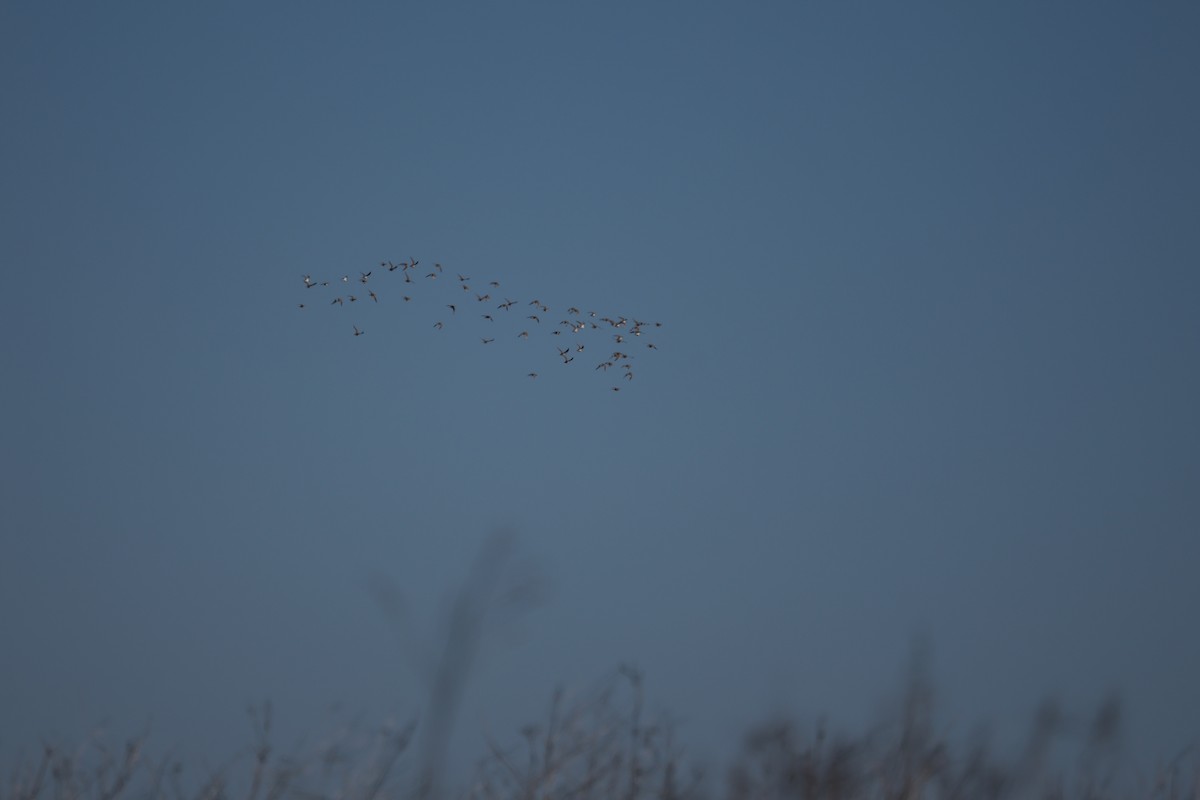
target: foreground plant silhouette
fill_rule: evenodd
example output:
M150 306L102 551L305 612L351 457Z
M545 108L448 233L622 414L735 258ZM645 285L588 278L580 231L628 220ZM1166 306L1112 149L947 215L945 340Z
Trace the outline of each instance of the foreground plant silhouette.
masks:
M439 774L430 779L429 748L410 758L419 725L415 722L363 730L351 726L303 752L276 757L270 741L271 713L269 705L251 710L255 741L219 770L187 780L181 760L147 755L145 734L113 748L100 735L73 749L47 744L38 757L18 762L0 793L1 800L371 800L431 796L478 799L681 800L722 797L732 800L875 798L951 800L957 798L1145 798L1179 800L1200 798L1200 764L1191 750L1183 752L1149 776L1118 787L1113 747L1119 709L1109 700L1084 725L1076 725L1054 704L1045 704L1035 716L1025 751L1009 762L993 756L982 743L958 744L936 737L929 685L913 681L904 695L900 718L856 736L835 736L823 722L807 733L792 720L768 721L750 730L719 786L688 759L667 719L647 719L642 674L632 667L620 667L589 690L574 696L562 689L555 691L545 718L501 742L483 734L484 752L473 770L444 781ZM1056 740L1077 743L1081 754L1073 771L1057 772L1047 766L1047 755Z
M474 769L446 778L449 745L462 695L486 634L535 605L541 593L538 577L512 568L513 537L499 534L488 539L466 583L454 599L439 648L410 647L429 696L420 718L367 730L353 724L301 752L277 756L271 742L272 710L269 704L249 709L254 741L220 768L192 778L179 758L146 754L146 733L115 746L100 732L73 749L47 742L35 757L19 759L0 788L0 800L438 800L449 797L473 800L689 800L723 796L732 800L985 799L1138 797L1156 800L1200 800L1200 760L1190 747L1148 776L1119 781L1120 706L1115 697L1105 701L1091 717L1075 718L1048 701L1036 712L1025 749L1013 760L998 759L979 741L959 745L936 735L934 695L923 650L918 649L894 719L855 736L832 736L823 722L809 736L794 720L770 720L750 730L719 786L689 760L668 717L647 715L643 673L623 665L580 694L556 689L544 719L501 741L482 733L483 753ZM413 645L401 593L389 579L377 576L371 591L405 644ZM1072 772L1050 768L1053 748L1065 740L1080 752Z

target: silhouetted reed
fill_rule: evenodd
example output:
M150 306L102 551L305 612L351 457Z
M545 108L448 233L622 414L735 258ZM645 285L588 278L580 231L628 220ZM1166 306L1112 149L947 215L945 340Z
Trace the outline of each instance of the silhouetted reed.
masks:
M666 718L646 719L643 678L638 670L623 666L591 689L573 696L561 688L555 692L544 720L500 741L483 734L485 753L471 773L430 780L427 751L398 776L397 764L409 755L418 724L384 725L370 732L348 727L300 753L276 757L270 741L270 706L251 710L255 742L217 769L186 777L183 762L169 756L156 759L146 755L144 734L114 748L99 734L73 749L47 744L36 758L19 760L0 794L0 800L372 800L429 796L432 791L467 800L681 800L722 797L732 800L885 800L1002 800L1006 798L1148 798L1152 800L1200 800L1200 764L1192 750L1182 752L1151 776L1118 785L1112 743L1120 725L1116 703L1106 700L1082 731L1068 732L1061 709L1048 702L1035 715L1026 747L1011 761L995 757L981 740L958 745L935 736L929 687L910 685L901 718L854 737L833 735L822 721L808 734L792 720L767 721L747 733L718 792L697 765L690 764ZM1082 752L1073 771L1056 771L1047 763L1053 743L1066 736L1078 740ZM237 780L249 788L233 790Z
M298 753L277 756L270 741L270 706L252 709L254 743L214 770L188 775L180 759L147 755L145 734L113 747L101 733L74 749L47 743L34 758L18 759L0 793L0 800L373 800L440 795L471 800L684 800L723 797L733 800L958 800L1147 798L1151 800L1200 800L1200 764L1193 750L1183 751L1151 776L1116 781L1117 757L1111 745L1119 731L1119 706L1107 700L1084 726L1068 726L1058 706L1047 702L1035 715L1025 748L1009 761L991 754L983 741L953 742L935 736L928 686L910 685L900 718L856 736L834 735L823 721L807 732L793 720L769 720L748 731L719 788L688 758L667 718L647 718L642 674L623 666L591 689L574 695L562 689L555 691L544 719L500 740L482 733L484 753L473 770L449 778L431 773L428 748L413 758L411 744L421 728L415 721L368 730L349 727ZM1065 737L1079 746L1081 754L1071 769L1054 769L1049 760L1053 745Z
M489 538L466 583L454 598L439 646L420 648L407 628L403 598L393 582L378 576L371 590L413 657L429 694L421 718L369 729L352 724L297 752L278 756L271 742L272 710L269 704L249 709L253 742L218 768L190 774L174 755L148 756L145 733L116 746L100 731L73 749L46 742L34 757L18 757L0 791L0 800L438 800L703 800L714 796L738 800L983 800L1141 798L1152 800L1200 800L1200 762L1194 749L1185 749L1150 776L1120 773L1121 707L1115 696L1105 700L1091 717L1075 718L1050 701L1037 709L1024 747L1010 760L995 756L982 738L956 744L938 733L934 711L934 694L923 650L919 648L894 717L855 736L833 735L823 720L806 732L794 719L769 720L748 731L718 787L700 765L690 761L668 717L648 713L643 673L622 665L585 692L554 691L545 718L500 741L482 732L483 754L473 769L447 778L449 744L463 693L487 632L503 621L517 618L539 601L541 584L536 574L512 568L513 538L501 535ZM1079 757L1065 767L1053 754L1063 741L1075 746Z

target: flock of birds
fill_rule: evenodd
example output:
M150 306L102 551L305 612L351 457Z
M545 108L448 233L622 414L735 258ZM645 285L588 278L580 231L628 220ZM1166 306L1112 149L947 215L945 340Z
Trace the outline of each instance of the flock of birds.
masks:
M376 292L379 277L398 286L397 291L385 290L382 304L440 303L445 312L436 315L432 330L439 331L472 317L488 335L479 337L482 346L492 345L501 336L524 342L554 336L554 348L562 365L571 367L599 359L592 367L592 372L621 375L611 390L617 392L635 378L634 362L640 354L658 349L646 334L662 326L662 322L648 322L621 315L605 315L571 306L557 313L539 299L517 300L502 295L500 282L494 279L476 286L468 275L445 273L439 262L427 269L418 269L420 262L412 257L407 261L380 263L379 267L353 277L347 274L333 280L319 280L310 275L303 275L304 301L297 304L302 311L319 306L341 310L357 307L360 303L381 304L381 295ZM429 301L430 292L421 285L458 286L457 291ZM497 324L498 320L508 323L519 319L520 333ZM365 335L367 331L356 323L351 324L354 337ZM531 370L526 377L535 381L540 373ZM311 289L325 290L323 294L309 295ZM597 346L597 334L604 337Z

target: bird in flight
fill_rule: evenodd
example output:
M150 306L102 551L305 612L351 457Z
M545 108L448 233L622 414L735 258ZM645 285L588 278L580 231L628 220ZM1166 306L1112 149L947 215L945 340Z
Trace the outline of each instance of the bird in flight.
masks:
M479 329L469 314L464 320L452 319L455 327L474 327L481 344L486 345L509 336L524 340L533 340L548 333L554 336L570 336L571 340L566 347L554 348L564 365L572 363L578 355L586 352L586 345L597 340L600 344L592 349L605 352L606 336L596 336L594 331L603 330L619 348L652 327L659 328L664 324L612 313L606 316L595 310L584 311L578 306L565 307L565 318L557 325L552 324L549 306L538 298L525 303L531 312L525 317L539 327L522 330L523 324L506 327L509 318L488 313L479 314L480 319L495 327ZM375 282L397 280L386 276L400 269L411 294L401 296L404 303L442 305L456 315L458 305L466 301L466 296L446 287L455 286L470 294L475 283L469 275L456 271L444 273L458 279L449 283L436 281L444 272L442 264L435 262L425 276L427 280L418 287L416 268L420 262L411 256L406 262L377 261L380 277L376 278L373 270L359 271L357 281L365 285L373 278ZM634 355L617 350L594 366L594 371L606 371L617 366L621 378L632 383ZM374 304L379 304L378 285L371 285L362 298L348 292L330 299L330 304L343 305L369 297ZM304 289L330 285L330 281L318 281L310 272L302 275ZM502 297L496 308L508 311L523 301ZM490 292L475 290L474 297L481 303L492 299ZM489 280L484 288L499 288L502 280ZM658 350L658 344L641 339L648 350ZM488 352L502 358L506 352L504 347ZM433 323L434 330L444 330L444 320ZM535 364L535 371L527 372L528 379L536 379L539 373ZM355 337L365 334L365 330L353 325ZM299 310L311 308L312 303L296 303ZM342 284L349 285L349 274L340 276ZM540 328L543 316L547 317L547 328ZM618 392L625 384L611 387Z

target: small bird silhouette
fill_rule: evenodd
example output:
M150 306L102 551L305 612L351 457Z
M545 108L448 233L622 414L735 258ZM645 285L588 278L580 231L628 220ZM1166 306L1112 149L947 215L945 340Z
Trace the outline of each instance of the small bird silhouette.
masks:
M586 333L589 329L598 330L607 322L612 341L619 346L631 341L630 336L641 337L645 330L664 327L662 322L651 322L621 315L599 316L595 310L581 311L581 307L571 306L565 310L566 317L557 326L548 322L549 332L556 337L568 334L561 329L568 328L570 334ZM632 363L637 357L618 350L595 366L596 372L618 366L623 380L632 381L634 374ZM395 262L384 260L377 262L381 273L385 269L390 273L398 269L403 270L405 283L413 284L419 260L411 257L407 261ZM575 337L567 347L555 348L564 365L572 363L577 355L585 352L586 337ZM544 315L549 318L550 307L538 299L526 302L532 312L527 318L540 326ZM471 292L473 280L462 272L451 272L463 292ZM306 289L330 285L330 281L318 281L310 274L302 274L302 281ZM361 297L348 293L332 298L331 304L357 303ZM429 280L436 280L444 272L442 264L435 261L425 277ZM520 301L505 297L496 307L508 311ZM373 276L373 271L359 271L358 283L366 284ZM478 303L492 300L491 293L474 293ZM494 343L501 334L479 338L483 345ZM372 286L365 295L378 305L378 295ZM405 303L416 301L420 305L421 298L410 295L401 295ZM525 340L530 338L530 330L521 330L515 337ZM658 344L641 339L648 350L658 350ZM458 303L448 303L444 306L456 315ZM497 322L491 313L479 315L491 323ZM487 287L501 287L501 280L490 280ZM355 337L365 334L365 330L353 325ZM444 321L440 320L432 325L437 330L444 330ZM532 380L538 378L539 372L528 372L527 377ZM341 283L348 284L351 276L341 275ZM298 309L303 310L312 304L297 303ZM620 391L621 385L611 387L613 391Z

